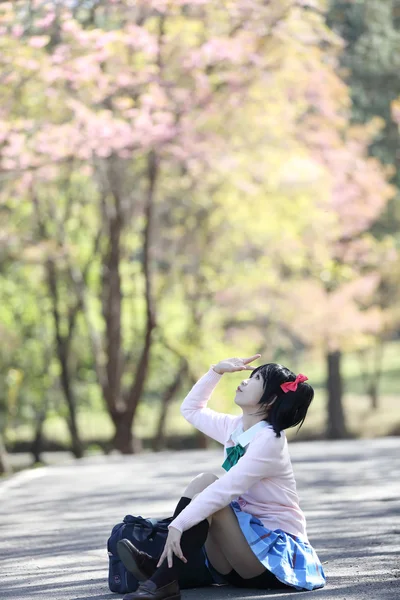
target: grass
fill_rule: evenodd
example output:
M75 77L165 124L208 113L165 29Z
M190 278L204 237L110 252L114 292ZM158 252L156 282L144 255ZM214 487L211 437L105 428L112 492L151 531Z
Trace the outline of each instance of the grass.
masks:
M370 399L366 394L362 379L359 360L355 354L349 354L343 357L343 374L345 387L344 408L349 431L357 437L372 438L400 433L400 405L398 391L400 387L400 342L392 342L385 348L384 361L384 370L380 385L379 408L375 411L370 410ZM297 436L295 430L288 432L288 439L306 439L323 437L326 415L325 366L322 360L313 354L301 360L299 371L307 375L316 392L314 400L309 410L305 423ZM92 411L86 409L79 412L78 423L82 437L87 440L109 439L113 433L113 426L106 412ZM233 402L233 390L243 377L243 373L236 373L222 379L216 389L210 402L210 407L225 413L240 414L240 410ZM154 437L156 429L159 409L157 404L139 406L134 428L135 435L142 439ZM183 435L192 433L194 428L181 417L179 408L184 396L182 394L171 405L167 422L168 435ZM64 419L56 416L47 419L44 429L47 438L67 444L69 440L69 433ZM12 433L16 440L30 440L32 436L32 426L22 425Z

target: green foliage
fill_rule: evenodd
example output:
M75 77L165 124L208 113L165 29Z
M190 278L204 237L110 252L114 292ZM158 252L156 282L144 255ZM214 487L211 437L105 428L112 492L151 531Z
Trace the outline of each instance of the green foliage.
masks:
M384 163L398 166L398 151L400 140L398 125L394 120L391 109L392 103L400 94L400 30L399 26L400 4L398 0L359 0L351 2L345 2L338 0L331 0L327 20L329 26L343 37L346 43L341 60L343 72L350 86L352 102L352 118L359 123L365 123L375 116L382 117L385 126L370 147L371 154L377 157ZM388 211L377 224L374 230L377 235L388 232L397 233L400 217L399 196L388 205ZM400 171L396 169L393 180L400 188Z
M397 399L400 377L399 341L388 343L384 353L385 358L380 386L380 408L376 411L370 411L370 398L367 396L360 367L360 358L357 353L349 353L344 357L343 374L345 389L344 403L349 422L350 430L360 437L377 437L390 434L400 422L400 409ZM325 405L325 382L326 378L324 358L315 353L307 354L295 357L298 363L294 364L289 356L282 356L281 362L290 368L306 373L316 392L315 397L303 428L296 437L295 431L287 432L290 439L314 438L323 437L324 433ZM112 431L109 416L95 403L89 410L84 409L80 410L80 427L85 441L96 440L108 441ZM221 379L210 403L210 407L233 414L240 414L240 410L233 402L233 391L244 376L239 373ZM149 404L142 402L134 426L135 434L140 438L152 438L155 433L159 405L155 402ZM191 435L194 429L181 416L179 407L190 386L184 383L178 397L174 400L169 413L167 424L167 435ZM69 440L68 431L63 420L55 414L45 423L45 434L48 439L68 444ZM21 425L16 430L15 440L30 440L32 436L31 425ZM89 452L100 453L102 448L93 442L89 447ZM215 355L212 351L210 358Z
M294 361L305 347L319 350L326 344L341 344L346 349L370 343L373 334L379 331L379 315L369 313L371 288L361 276L372 271L378 276L391 247L382 248L367 235L393 194L388 182L389 172L368 156L368 149L381 134L378 122L350 126L350 90L337 73L340 39L325 25L324 16L292 0L266 3L170 2L164 12L151 2L138 2L134 10L129 2L102 3L74 10L63 4L55 14L51 3L38 3L36 14L28 10L29 2L0 3L0 92L3 100L0 114L0 210L11 217L1 225L0 322L8 349L0 348L0 402L5 413L14 410L6 398L17 398L17 411L12 416L12 430L24 427L27 432L41 410L48 410L45 430L67 439L70 434L57 415L70 419L71 408L65 404L65 363L71 392L76 397L81 428L89 439L95 439L100 411L103 431L110 436L119 411L133 418L135 405L128 397L137 376L151 309L155 318L145 387L139 390L138 427L145 427L148 416L173 380L183 358L191 368L192 378L220 356L258 352L262 347L269 361L289 357ZM355 30L350 47L353 66L360 79L380 71L363 65L384 25L366 28L358 3L351 10L339 4L348 24L342 34ZM379 67L390 72L390 52L379 47ZM355 110L362 110L367 87L353 91ZM12 374L21 374L17 395ZM390 35L390 49L397 43L395 33Z

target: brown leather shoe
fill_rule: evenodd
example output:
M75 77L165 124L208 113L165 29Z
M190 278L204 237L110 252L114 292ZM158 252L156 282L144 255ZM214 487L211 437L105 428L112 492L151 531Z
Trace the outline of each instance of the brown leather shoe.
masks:
M130 571L136 578L139 582L143 582L150 578L154 574L157 569L157 560L146 553L140 551L127 539L122 539L117 542L117 551L119 557L128 571Z
M140 584L136 591L128 594L123 597L123 600L181 600L181 595L179 585L177 580L175 580L165 586L158 588L152 580L149 580Z

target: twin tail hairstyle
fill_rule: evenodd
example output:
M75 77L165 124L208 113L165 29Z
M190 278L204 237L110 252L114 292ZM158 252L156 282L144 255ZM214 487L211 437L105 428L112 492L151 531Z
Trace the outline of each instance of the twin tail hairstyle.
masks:
M309 407L314 397L314 390L311 385L304 382L298 384L296 391L290 391L286 392L281 388L281 384L297 380L294 372L280 364L274 363L268 363L255 368L250 375L251 379L259 372L263 379L263 394L259 402L260 408L259 414L265 414L265 419L273 428L277 437L281 437L281 431L299 425L299 430L304 421Z

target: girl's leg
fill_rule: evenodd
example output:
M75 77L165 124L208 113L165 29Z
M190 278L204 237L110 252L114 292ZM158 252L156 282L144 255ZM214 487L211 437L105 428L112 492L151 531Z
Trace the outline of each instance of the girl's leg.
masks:
M267 571L252 551L246 539L241 530L232 508L228 505L208 518L210 525L205 546L209 561L216 570L223 575L229 574L233 569L242 577L248 579L262 574ZM184 497L193 499L199 493L219 478L215 474L209 473L202 473L191 481L184 493Z
M121 540L118 544L118 552L126 568L131 572L141 581L145 581L154 574L157 569L156 565L158 561L159 555L150 554L146 552L140 551L128 540ZM173 518L175 518L185 507L189 505L192 499L198 495L202 490L219 478L211 473L202 473L193 479L187 487L174 510ZM179 562L180 570L184 572L185 581L188 579L188 573L193 568L190 563Z
M194 499L193 498L197 495L217 480L218 480L218 476L210 472L206 472L200 474L193 479L189 484L183 493L183 497Z
M205 546L208 558L214 568L223 575L232 571L232 566L225 557L218 546L215 540L209 538L213 538L210 526ZM212 473L202 473L192 480L186 489L183 496L185 498L189 498L193 499L202 491L219 478ZM211 525L212 521L212 517L208 517L208 521Z
M215 569L223 575L227 575L233 568L243 579L249 579L261 575L267 570L255 555L251 549L240 527L233 510L230 506L226 506L212 515L210 528L205 546L208 558ZM220 558L221 554L226 562L223 564Z
M210 525L208 520L205 519L182 533L180 544L183 553L188 563L184 563L177 557L173 555L172 566L169 566L166 558L146 582L147 587L149 585L164 590L169 593L168 585L175 592L179 580L183 579L190 574L190 570L196 562L199 554L206 541ZM195 478L184 491L183 495L180 499L174 513L174 517L178 514L190 503L193 498L212 483L218 478L214 475L210 473L203 473ZM134 593L131 600L139 600Z

